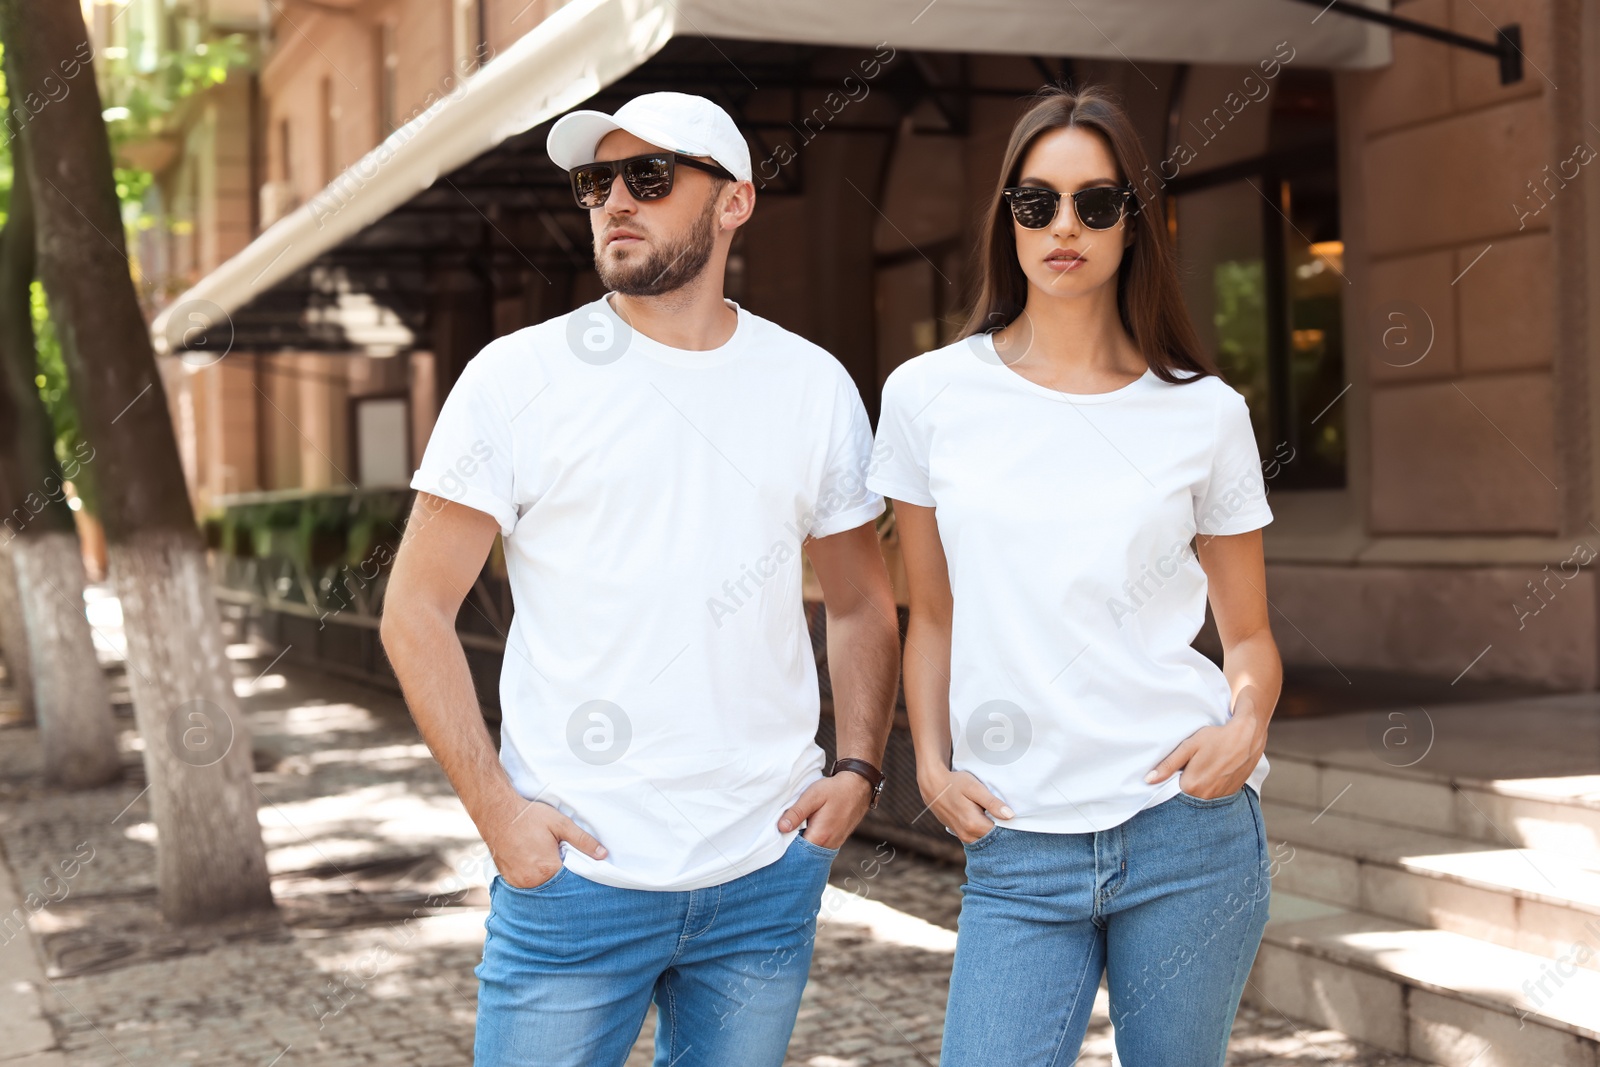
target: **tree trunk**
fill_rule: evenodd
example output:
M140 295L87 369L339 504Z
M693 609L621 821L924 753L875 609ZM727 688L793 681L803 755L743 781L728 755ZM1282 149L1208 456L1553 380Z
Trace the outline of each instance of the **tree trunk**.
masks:
M14 574L11 545L29 516L22 507L22 454L31 439L21 431L20 397L14 395L19 375L16 368L23 358L29 367L36 366L29 288L34 274L34 232L27 180L16 153L21 147L12 139L13 183L7 223L0 233L0 514L0 651L4 657L10 684L19 702L24 720L36 720L37 712L24 622ZM38 396L29 372L27 386Z
M4 659L9 684L20 706L22 721L35 721L37 714L30 665L27 652L26 630L18 597L11 554L11 536L9 532L0 532L0 656Z
M249 732L237 705L209 568L189 537L153 530L109 543L110 569L123 610L128 646L130 692L145 745L145 764L151 787L152 810L159 835L158 870L163 912L174 921L272 906L256 806ZM134 620L162 620L158 627ZM238 848L240 840L255 847Z
M83 606L84 566L77 537L72 533L51 532L18 538L13 545L17 583L26 621L29 653L34 669L40 735L46 781L69 788L90 788L121 777L121 765L104 672L99 666Z
M90 49L79 0L0 0L0 32L14 93L53 83L70 89L44 100L21 127L37 211L39 270L58 329L72 393L86 437L95 447L102 522L106 530L111 579L121 601L128 640L129 676L158 837L158 884L163 914L172 922L199 921L273 907L257 810L249 732L238 708L202 544L188 497L164 389L132 282Z
M34 380L38 370L30 295L36 262L34 213L23 145L12 143L13 178L9 214L0 238L0 508L5 512L6 574L0 574L0 598L11 603L0 609L20 608L21 633L16 632L17 619L3 621L9 663L23 665L43 746L45 780L69 788L90 788L113 780L122 774L116 734L103 673L98 667L83 601L84 567L72 513L65 500L65 474L55 456L53 425Z

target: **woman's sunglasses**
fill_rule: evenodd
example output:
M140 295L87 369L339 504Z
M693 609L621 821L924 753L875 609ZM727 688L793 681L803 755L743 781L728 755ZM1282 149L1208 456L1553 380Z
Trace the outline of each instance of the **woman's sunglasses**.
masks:
M600 207L607 201L615 177L620 173L626 187L635 199L643 201L660 199L668 196L674 186L676 165L690 166L730 181L738 180L723 167L674 152L655 152L617 160L584 164L569 170L573 192L579 206L588 209Z
M1138 203L1132 186L1098 186L1084 189L1071 194L1074 210L1084 227L1095 230L1104 230L1113 227L1126 215L1131 216L1137 213ZM1006 187L1002 192L1017 223L1024 228L1041 229L1050 225L1056 216L1063 194L1054 190L1041 187Z

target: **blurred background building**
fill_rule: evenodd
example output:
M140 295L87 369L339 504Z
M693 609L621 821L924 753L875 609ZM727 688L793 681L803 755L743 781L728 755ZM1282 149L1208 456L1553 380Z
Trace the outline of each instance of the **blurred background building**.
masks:
M238 492L405 484L442 395L483 342L598 296L584 220L541 148L549 121L574 105L610 108L635 93L666 87L711 95L739 117L757 159L758 209L730 263L730 297L829 348L853 373L874 416L880 382L899 361L954 337L970 294L970 254L1007 133L1027 93L1050 81L1100 82L1118 88L1139 124L1185 271L1186 296L1203 338L1252 407L1277 520L1265 531L1279 639L1288 661L1518 680L1568 689L1600 684L1597 588L1583 560L1598 550L1591 305L1600 228L1586 207L1595 184L1596 90L1579 57L1596 53L1595 10L1566 0L1410 0L1398 15L1491 43L1502 26L1520 32L1521 76L1504 84L1496 57L1287 0L1111 5L932 3L858 5L610 0L134 0L93 7L96 36L131 57L228 33L247 33L258 60L196 98L160 143L129 146L157 165L139 257L161 342L212 328L210 349L165 359L197 510Z

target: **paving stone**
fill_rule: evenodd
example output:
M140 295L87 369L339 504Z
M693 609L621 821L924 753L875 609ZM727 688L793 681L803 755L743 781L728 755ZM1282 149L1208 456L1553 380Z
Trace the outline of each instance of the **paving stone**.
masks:
M121 783L73 795L40 784L37 732L22 725L0 725L0 844L14 897L36 890L66 857L93 850L67 888L29 917L27 938L0 948L0 999L0 1017L28 1029L33 1045L0 1043L0 1067L134 1067L202 1064L206 1067L441 1067L470 1064L486 901L482 843L396 696L279 662L258 679L272 658L234 661L242 705L254 734L264 833L281 916L272 922L173 931L159 918L154 885L154 838L133 721L125 706L117 719L127 771ZM885 845L855 839L836 860L789 1058L789 1067L863 1067L936 1064L958 912L960 869ZM1228 1063L1256 1067L1322 1064L1381 1067L1417 1064L1246 1006L1235 1023ZM1079 1065L1111 1067L1111 1032L1102 987ZM628 1059L628 1067L651 1067L653 1008Z

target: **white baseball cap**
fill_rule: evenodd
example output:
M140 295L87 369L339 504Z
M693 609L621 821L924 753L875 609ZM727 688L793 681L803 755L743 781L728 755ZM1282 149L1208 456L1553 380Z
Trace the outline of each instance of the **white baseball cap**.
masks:
M592 110L574 111L557 120L547 138L547 154L563 170L595 161L596 146L606 134L621 129L663 149L694 156L709 156L741 181L752 181L752 167L748 145L733 120L724 109L702 96L665 91L641 95L625 103L612 115Z

